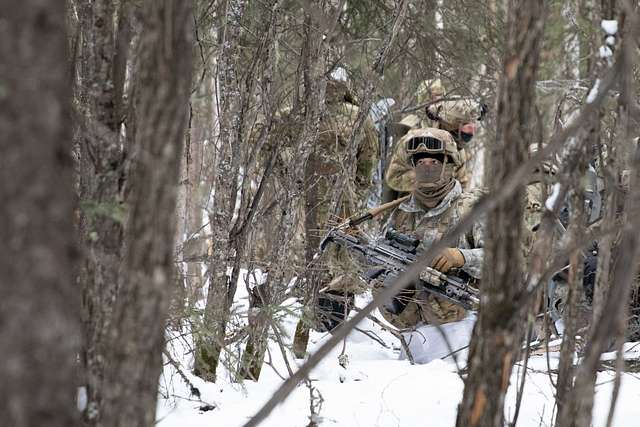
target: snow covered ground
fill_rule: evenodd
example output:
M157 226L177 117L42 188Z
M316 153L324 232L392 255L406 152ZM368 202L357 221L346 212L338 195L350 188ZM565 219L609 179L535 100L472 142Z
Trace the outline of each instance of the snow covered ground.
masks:
M387 347L356 330L347 339L344 352L348 357L347 369L339 365L338 358L343 349L340 345L313 371L310 377L315 396L321 396L318 424L322 426L435 426L451 426L455 425L456 409L463 393L463 383L452 361L437 360L424 365L410 365L408 361L398 360L400 352L398 340L368 319L360 325L360 329L374 333ZM216 384L206 383L185 371L191 382L201 391L201 400L214 405L215 409L203 412L201 402L189 399L189 388L180 378L170 364L165 365L157 414L160 427L229 427L242 426L265 403L287 375L287 370L278 345L270 341L269 352L273 367L264 365L259 382L245 381L241 384L232 382L227 371ZM553 388L549 379L556 376L548 373L547 356L532 356L529 362L524 396L517 426L526 427L550 426L554 411ZM310 388L302 383L289 398L280 405L261 426L305 426L309 423L310 409ZM640 422L640 374L623 374L621 390L613 425L617 427L637 427ZM605 426L610 403L614 375L608 371L598 375L594 426ZM515 385L521 372L519 363L514 370L506 407L508 420L513 416L516 398ZM284 330L290 334L285 340L290 344L297 319L291 314L283 319ZM311 333L310 350L314 352L327 338L327 334ZM171 340L172 352L179 357L185 352L180 340ZM191 367L192 357L186 354L179 362L186 368ZM239 295L237 310L246 309L246 296ZM640 345L626 345L629 351L637 356L640 352ZM553 369L557 363L557 353L550 353L550 364ZM301 363L289 353L289 360L294 368Z

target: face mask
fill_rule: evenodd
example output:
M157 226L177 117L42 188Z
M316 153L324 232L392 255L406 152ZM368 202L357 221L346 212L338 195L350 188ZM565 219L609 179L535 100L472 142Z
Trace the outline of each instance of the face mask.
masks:
M465 143L469 143L473 137L474 135L469 133L461 132L460 133L460 139Z
M453 178L455 171L454 165L445 163L437 162L431 165L427 165L419 162L415 167L416 181L416 186L413 193L417 200L426 208L432 208L438 205L453 187L456 181Z
M423 184L432 184L437 182L442 176L444 166L442 162L437 162L431 165L427 165L423 163L418 163L415 168L416 182Z

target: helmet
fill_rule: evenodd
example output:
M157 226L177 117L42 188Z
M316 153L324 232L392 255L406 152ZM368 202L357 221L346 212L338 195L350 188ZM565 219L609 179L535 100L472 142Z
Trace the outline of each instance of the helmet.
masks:
M445 89L440 79L434 79L432 80L425 80L420 83L416 92L416 99L418 104L421 104L443 97L445 92Z
M443 101L432 104L427 107L427 115L430 119L438 122L440 128L449 131L457 131L460 126L483 118L486 111L486 106L476 101L469 98L457 97L457 98Z
M463 161L454 140L449 132L441 129L431 128L411 129L399 142L405 147L407 163L413 165L415 160L422 155L429 154L442 154L448 158L448 162L452 162L457 168L462 166Z

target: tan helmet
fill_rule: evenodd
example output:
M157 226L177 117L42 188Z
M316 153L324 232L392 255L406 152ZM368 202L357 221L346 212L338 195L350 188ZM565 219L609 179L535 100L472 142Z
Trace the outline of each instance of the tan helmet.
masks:
M422 153L442 153L451 159L457 169L464 163L458 150L455 142L449 132L441 129L432 128L411 129L399 142L404 148L406 155L406 160L408 164L412 164L412 157L417 154Z
M461 125L474 122L482 119L484 112L483 104L469 98L458 97L455 99L445 100L432 104L427 107L427 116L431 119L439 123L439 128L449 131L457 131Z
M425 80L420 83L416 92L416 99L418 104L424 104L424 103L438 99L444 96L445 89L440 79L432 79L428 80Z

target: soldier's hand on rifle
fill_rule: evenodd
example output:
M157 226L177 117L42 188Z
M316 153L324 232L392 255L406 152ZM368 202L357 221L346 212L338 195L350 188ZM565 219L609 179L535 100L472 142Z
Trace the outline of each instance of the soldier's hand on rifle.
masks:
M430 266L435 269L444 273L448 273L451 269L456 268L460 268L465 264L465 260L463 255L459 249L455 248L446 248L438 255L434 258Z

